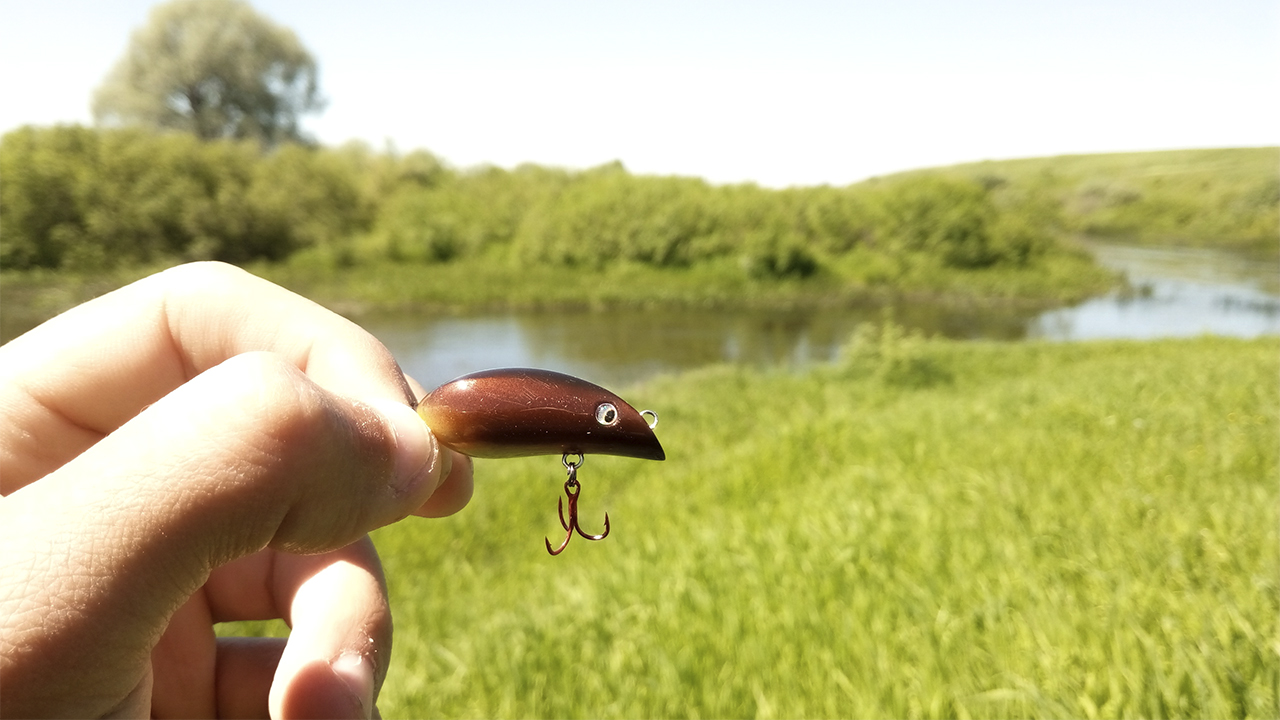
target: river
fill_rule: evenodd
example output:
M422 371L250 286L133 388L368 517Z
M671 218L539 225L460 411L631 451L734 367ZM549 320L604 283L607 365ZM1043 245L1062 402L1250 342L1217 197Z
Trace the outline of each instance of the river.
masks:
M1074 306L1035 314L921 304L814 310L740 311L641 310L559 313L507 313L435 318L398 316L366 319L362 324L390 348L406 371L429 388L464 373L500 366L540 367L571 373L604 385L625 385L657 374L681 371L719 362L743 363L755 366L798 367L831 360L859 323L879 321L889 313L897 323L934 335L964 339L1075 341L1108 338L1150 339L1205 334L1245 337L1280 334L1280 266L1217 250L1156 248L1098 244L1090 246L1101 263L1126 274L1128 287Z

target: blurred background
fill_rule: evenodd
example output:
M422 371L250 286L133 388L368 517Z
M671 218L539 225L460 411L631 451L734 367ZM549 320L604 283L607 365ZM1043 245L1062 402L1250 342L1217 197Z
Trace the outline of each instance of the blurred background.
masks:
M1275 145L1280 105L1275 95L1277 8L1265 0L1205 3L1140 1L1071 3L965 2L843 3L839 2L553 3L484 2L458 3L373 2L359 5L264 0L253 7L295 34L319 65L325 111L303 117L303 127L326 146L358 138L381 150L388 140L402 151L426 148L459 168L485 163L509 168L524 162L581 169L619 160L633 173L696 176L714 183L754 182L769 187L850 183L880 174L973 161L1080 153ZM155 4L144 0L97 2L9 3L0 35L4 64L0 131L26 124L90 123L92 95Z
M536 366L579 374L659 412L667 463L594 458L583 471L585 515L609 510L614 534L549 561L538 535L555 533L556 459L481 462L475 501L458 517L379 530L397 615L397 663L381 699L384 716L729 717L1274 716L1280 679L1277 413L1280 393L1280 8L1273 2L961 2L337 3L219 0L5 3L0 13L0 340L6 341L75 304L176 263L210 259L238 264L360 322L426 387L490 366ZM285 632L256 624L226 632Z

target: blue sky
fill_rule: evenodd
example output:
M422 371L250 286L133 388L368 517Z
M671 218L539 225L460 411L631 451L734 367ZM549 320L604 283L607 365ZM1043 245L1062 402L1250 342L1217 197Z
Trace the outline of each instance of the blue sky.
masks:
M456 166L529 162L580 168L620 159L634 172L701 176L716 182L754 181L768 186L842 184L903 169L976 160L1088 152L1280 144L1280 4L1272 0L1137 0L1038 2L911 0L862 2L649 0L631 3L548 0L544 2L438 2L257 0L255 8L294 31L318 59L328 109L305 125L327 145L355 138L404 150L425 147ZM154 4L143 0L0 0L0 132L28 123L90 122L89 98Z

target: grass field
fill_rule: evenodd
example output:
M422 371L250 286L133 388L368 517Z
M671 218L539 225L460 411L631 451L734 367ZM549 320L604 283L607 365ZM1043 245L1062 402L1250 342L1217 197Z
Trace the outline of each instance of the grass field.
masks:
M581 472L583 523L592 532L609 511L613 534L600 544L576 539L559 559L547 557L541 538L560 532L554 509L564 476L558 457L478 462L476 498L462 514L441 521L405 521L375 534L388 573L396 624L394 663L379 705L388 717L1275 717L1280 679L1278 485L1280 341L1207 339L1142 343L994 344L925 341L894 331L861 333L841 364L798 375L722 367L654 381L623 393L639 407L658 410L666 463L591 456Z
M1254 147L1076 155L979 162L921 171L967 176L1048 193L1061 202L1065 223L1077 232L1131 242L1236 248L1254 253L1272 262L1280 248L1280 147Z

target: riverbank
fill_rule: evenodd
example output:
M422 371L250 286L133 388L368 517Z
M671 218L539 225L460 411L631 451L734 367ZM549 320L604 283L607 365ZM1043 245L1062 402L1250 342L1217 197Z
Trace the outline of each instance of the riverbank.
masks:
M379 262L349 267L298 262L249 265L253 272L330 306L356 314L378 311L423 310L441 312L488 310L601 309L627 307L835 307L874 298L898 296L970 304L1009 304L1044 307L1080 300L1115 285L1116 275L1097 266L1086 252L1071 249L1026 266L961 270L943 267L926 255L889 258L869 253L823 269L807 277L760 277L744 271L740 262L731 260L676 268L659 268L639 263L616 263L600 267L517 264L507 261L456 261L444 264Z
M888 260L879 256L857 257L807 277L755 277L733 262L707 263L686 268L659 268L637 263L617 263L598 269L463 259L447 263L371 262L349 266L302 257L279 263L249 263L247 269L353 319L396 313L451 314L485 311L602 310L628 308L830 308L893 301L946 303L954 306L1043 309L1078 301L1106 290L1117 282L1117 275L1098 266L1083 251L1065 250L1029 266L961 270L943 267L924 255ZM161 269L155 266L101 272L33 271L0 273L0 341L5 341L74 305Z
M1095 264L1076 238L1093 233L1114 241L1162 242L1248 250L1276 257L1280 178L1275 171L1276 147L1032 158L908 172L841 187L766 189L751 185L715 186L695 178L636 176L617 163L580 171L541 167L452 169L426 153L377 153L368 148L285 148L265 155L249 144L127 131L61 127L21 129L0 139L0 160L10 181L0 187L5 227L0 244L0 340L5 340L82 301L182 259L215 258L232 261L355 319L377 314L668 308L824 308L917 303L1036 310L1078 302L1116 286L1118 275ZM201 167L209 182L191 183L190 175ZM153 156L165 161L139 164L132 159Z
M411 312L364 316L360 323L394 353L404 370L429 387L478 368L511 365L546 367L591 379L607 386L627 385L656 375L683 372L718 363L799 370L837 358L842 345L863 325L876 325L890 320L924 336L970 340L1044 339L1054 341L1191 337L1206 333L1227 337L1280 336L1280 290L1271 265L1258 266L1237 253L1219 250L1096 244L1091 247L1102 265L1125 274L1127 285L1083 302L1047 310L989 303L980 305L922 299L880 298L834 307L614 308L607 312L584 310L471 312L459 315Z

